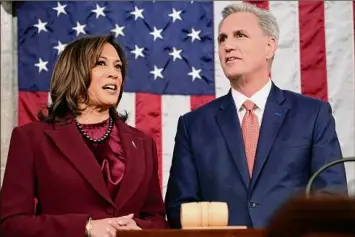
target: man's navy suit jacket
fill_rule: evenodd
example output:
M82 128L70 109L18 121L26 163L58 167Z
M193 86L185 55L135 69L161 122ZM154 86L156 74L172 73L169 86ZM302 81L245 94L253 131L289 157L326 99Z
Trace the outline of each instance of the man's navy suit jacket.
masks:
M325 164L342 157L341 150L335 129L335 123L329 103L285 90L280 89L273 84L267 100L261 126L252 178L249 178L241 128L236 109L231 92L179 118L172 163L165 201L168 220L171 227L180 229L180 205L185 202L216 201L227 202L229 210L229 225L245 225L256 228L266 227L270 219L277 209L290 197L303 191L311 175ZM324 188L347 190L346 178L344 165L340 164L328 169L316 179L313 187L317 189Z

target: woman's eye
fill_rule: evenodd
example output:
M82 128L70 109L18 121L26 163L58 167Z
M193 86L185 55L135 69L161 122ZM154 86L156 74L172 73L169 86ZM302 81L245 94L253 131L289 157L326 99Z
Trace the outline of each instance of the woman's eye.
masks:
M98 61L96 64L96 65L103 66L105 65L105 62L103 61Z

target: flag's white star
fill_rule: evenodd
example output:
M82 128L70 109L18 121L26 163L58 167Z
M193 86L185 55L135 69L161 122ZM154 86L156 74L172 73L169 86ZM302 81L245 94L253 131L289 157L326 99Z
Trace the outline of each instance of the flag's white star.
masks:
M47 23L48 22L42 22L41 19L38 19L38 23L33 26L36 27L38 30L38 34L42 31L48 32L47 31L46 27Z
M63 51L67 44L62 44L61 41L58 41L58 45L53 48L57 50L58 50L58 55Z
M140 9L135 6L135 10L129 13L135 16L135 20L138 20L136 19L140 18L144 19L143 13L144 9Z
M154 80L155 80L160 77L161 78L163 79L163 75L162 74L163 68L157 68L154 64L154 70L150 71L150 73L154 75Z
M191 33L187 34L190 38L191 36L191 42L194 42L195 39L200 40L201 40L199 35L201 32L201 30L197 31L196 32L194 28L192 28L191 31Z
M97 3L96 5L96 9L92 10L92 13L93 11L96 15L96 19L99 18L100 15L104 17L106 16L104 12L105 8L106 7L100 7Z
M57 15L58 17L61 13L66 14L68 13L65 11L65 7L68 5L64 4L66 5L61 5L60 2L57 2L57 7L55 7L52 9L57 11Z
M143 51L144 49L144 47L140 48L136 45L135 44L135 49L130 52L134 54L135 54L135 58L136 60L139 56L144 57Z
M117 24L115 24L115 28L110 31L115 33L115 37L118 37L120 35L124 36L123 28L124 29L125 27L124 26L120 26Z
M192 70L189 74L188 72L188 75L192 76L192 80L193 82L196 78L201 79L202 79L201 75L200 77L201 69L196 69L193 67L192 66Z
M39 73L43 70L48 71L48 69L46 65L48 64L48 61L43 61L41 60L43 59L39 58L39 62L34 65L37 67L38 67Z
M173 46L173 51L168 54L172 56L173 56L173 60L174 62L177 58L182 59L181 54L182 50L180 50L182 49L178 50L174 47Z
M78 22L75 23L77 24L76 27L71 28L76 31L76 35L77 37L80 33L85 34L86 34L85 30L83 29L87 26L84 24L82 25Z
M181 11L176 11L175 7L174 9L173 7L172 10L173 12L168 15L171 17L172 17L173 24L176 20L182 20L181 16L179 15L183 12Z
M152 36L154 37L154 41L158 38L164 39L163 38L161 34L163 29L159 29L159 30L155 27L154 26L154 30L148 34L154 35Z

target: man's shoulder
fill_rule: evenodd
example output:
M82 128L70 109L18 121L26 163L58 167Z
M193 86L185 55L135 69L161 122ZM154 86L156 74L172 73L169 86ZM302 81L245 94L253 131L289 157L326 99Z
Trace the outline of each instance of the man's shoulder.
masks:
M221 105L228 95L229 94L222 96L215 99L207 103L192 111L186 113L181 117L184 117L184 120L192 120L199 119L205 117L206 117L207 114L215 113L215 111L219 109Z
M325 101L324 100L306 95L292 91L288 90L282 90L287 101L292 105L297 106L297 105L300 106L310 108L318 108L324 105L329 103Z

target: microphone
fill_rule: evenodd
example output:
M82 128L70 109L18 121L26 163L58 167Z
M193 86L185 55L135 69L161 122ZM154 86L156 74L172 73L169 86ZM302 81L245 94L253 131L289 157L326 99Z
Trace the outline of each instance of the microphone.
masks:
M355 157L351 157L349 158L344 158L337 160L331 162L323 166L312 175L307 185L306 189L306 193L305 193L307 197L310 197L311 189L312 186L314 181L321 172L322 174L322 172L330 167L331 167L340 163L350 162L354 162L355 161Z

